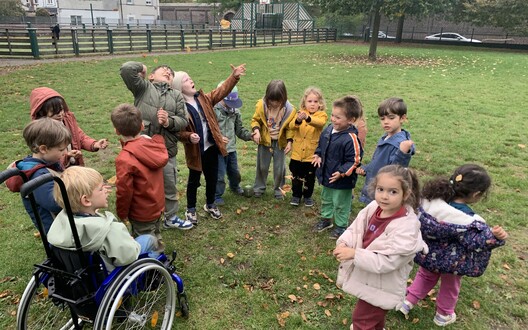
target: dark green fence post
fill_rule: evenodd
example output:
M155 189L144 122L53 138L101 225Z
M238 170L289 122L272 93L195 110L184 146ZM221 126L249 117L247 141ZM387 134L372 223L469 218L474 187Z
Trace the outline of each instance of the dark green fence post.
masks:
M276 30L274 28L272 31L272 46L275 46Z
M114 53L113 42L113 36L112 31L107 25L107 33L108 51L111 55L112 54Z
M39 58L39 50L37 37L35 28L27 28L28 33L30 41L31 47L32 56L35 58Z
M328 42L328 38L329 30L328 28L325 28L325 42Z
M72 41L74 54L77 56L79 56L80 52L79 46L78 33L76 29L72 29L71 31L72 35Z
M235 48L236 48L236 30L232 30L232 47Z
M253 32L253 46L256 47L257 43L257 32L255 29Z
M183 29L181 29L180 32L180 40L181 50L183 51L185 48L185 34Z
M86 33L86 25L87 24L83 23L82 24L83 33Z
M164 24L164 29L165 43L165 47L168 51L169 47L168 34L167 26L168 25Z
M148 52L152 52L152 32L150 28L149 24L146 24L146 28L147 44L147 50Z
M213 46L213 33L212 29L209 29L209 50L212 50Z
M306 29L307 28L303 29L303 43L306 43Z
M292 35L292 31L290 28L288 31L288 44L291 44Z

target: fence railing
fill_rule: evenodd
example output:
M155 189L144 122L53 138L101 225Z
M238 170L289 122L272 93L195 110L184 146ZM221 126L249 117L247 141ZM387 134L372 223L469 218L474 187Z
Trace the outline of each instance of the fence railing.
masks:
M62 29L59 39L53 37L50 29L29 27L24 29L6 28L0 30L0 56L7 57L28 57L37 58L61 55L75 55L100 53L113 54L131 52L184 51L224 48L271 46L282 44L289 44L331 42L338 40L336 30L325 28L299 31L287 30L275 30L257 29L250 31L200 29L188 30L165 27L157 28L98 28L86 29L80 28Z

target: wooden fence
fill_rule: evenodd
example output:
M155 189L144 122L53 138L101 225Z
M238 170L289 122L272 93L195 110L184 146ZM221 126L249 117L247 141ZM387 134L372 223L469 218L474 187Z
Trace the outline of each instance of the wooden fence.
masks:
M29 27L24 29L6 28L0 30L0 56L12 58L39 58L59 55L104 54L114 54L132 52L184 51L226 48L272 46L283 44L334 42L337 38L336 30L324 28L318 29L297 31L287 30L272 30L258 29L250 31L199 29L189 30L163 27L149 28L132 28L128 27L116 28L94 28L90 29L82 28L62 29L59 40L54 40L50 29Z

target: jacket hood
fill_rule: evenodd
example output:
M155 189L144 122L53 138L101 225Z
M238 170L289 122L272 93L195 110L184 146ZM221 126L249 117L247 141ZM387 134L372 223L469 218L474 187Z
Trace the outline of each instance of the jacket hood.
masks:
M46 87L40 87L32 90L30 96L30 116L32 120L36 120L36 114L40 109L45 101L53 97L59 97L63 100L65 113L70 111L70 110L62 95L56 91L50 88Z
M167 150L165 146L163 137L160 135L154 135L152 138L142 134L138 139L131 140L126 142L122 142L123 150L128 152L136 158L140 162L147 167L154 170L164 167L167 164L168 158ZM135 143L139 141L141 139L140 143Z

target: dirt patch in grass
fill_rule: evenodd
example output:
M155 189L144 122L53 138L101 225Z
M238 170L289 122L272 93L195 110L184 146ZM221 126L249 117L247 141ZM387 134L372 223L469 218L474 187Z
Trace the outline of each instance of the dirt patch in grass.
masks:
M331 55L318 54L313 57L315 61L327 65L341 65L350 66L363 65L367 66L388 65L402 66L423 67L436 67L449 65L453 61L452 59L442 58L398 56L390 55L378 55L377 60L372 62L367 55L345 55L347 54Z

